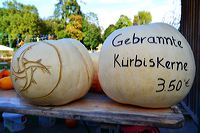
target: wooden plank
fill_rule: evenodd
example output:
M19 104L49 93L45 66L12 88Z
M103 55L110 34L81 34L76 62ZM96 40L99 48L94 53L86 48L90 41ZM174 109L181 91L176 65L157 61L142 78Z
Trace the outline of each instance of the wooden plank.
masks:
M32 105L28 103L23 99L18 96L12 89L11 91L0 91L0 111L5 112L12 112L33 115L48 116L52 117L63 118L73 118L77 119L93 121L105 123L117 124L134 125L142 125L160 127L179 128L183 126L184 122L184 118L178 107L174 106L170 108L162 109L150 109L133 106L120 104L111 100L107 96L103 95L90 93L83 98L66 105L53 107L52 106L44 107L40 106Z

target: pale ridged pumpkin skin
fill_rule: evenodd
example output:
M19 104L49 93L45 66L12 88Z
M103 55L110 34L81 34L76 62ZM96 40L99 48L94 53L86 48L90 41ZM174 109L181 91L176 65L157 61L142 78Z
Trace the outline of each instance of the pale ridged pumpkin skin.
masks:
M17 50L12 60L11 67L11 75L14 86L17 93L28 101L34 104L39 105L60 105L65 104L78 99L85 95L88 91L91 85L93 73L92 61L87 50L79 41L72 39L61 39L59 40L51 40L39 42L35 42L26 44Z
M91 60L92 59L94 71L93 79L91 87L90 91L91 90L92 92L99 93L103 93L103 90L101 88L98 77L98 70L99 58L100 52L96 52L96 51L92 53L90 53Z
M161 23L149 24L151 25L135 26L129 27L117 30L110 35L105 41L101 50L99 61L99 78L101 86L105 93L112 99L121 103L153 108L162 108L169 107L178 103L188 94L192 86L195 74L195 63L192 51L186 39L174 28L167 24Z

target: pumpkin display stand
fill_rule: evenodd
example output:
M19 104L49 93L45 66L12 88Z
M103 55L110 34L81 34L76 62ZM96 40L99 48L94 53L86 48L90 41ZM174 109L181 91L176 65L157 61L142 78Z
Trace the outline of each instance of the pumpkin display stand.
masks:
M17 94L14 90L7 91L0 91L0 112L11 112L24 114L29 115L33 115L53 117L60 118L74 118L72 119L91 121L110 124L119 125L141 125L158 127L177 128L181 128L184 123L184 117L183 115L177 106L173 106L169 108L157 109L142 108L137 106L133 106L121 104L114 101L109 98L103 94L88 93L87 95L80 99L65 105L59 106L38 106L30 104L25 100L17 95Z

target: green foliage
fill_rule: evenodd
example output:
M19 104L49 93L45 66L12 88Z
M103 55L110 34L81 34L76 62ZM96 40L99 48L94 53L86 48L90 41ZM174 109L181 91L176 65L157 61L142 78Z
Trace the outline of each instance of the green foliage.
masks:
M97 14L93 13L94 12L90 12L86 14L85 13L85 17L87 20L89 22L96 25L97 26L99 26L99 22Z
M91 50L95 50L98 46L101 42L102 44L101 32L101 28L94 23L87 19L89 18L87 16L85 19L84 17L83 24L83 29L84 37L82 41L84 45L85 45L87 49Z
M3 3L4 6L5 7L0 9L0 32L8 35L8 38L7 38L10 43L15 42L18 37L19 34L27 35L32 36L36 34L40 34L41 30L39 27L40 23L41 25L41 21L39 18L38 13L36 7L27 5L25 5L18 3L14 0L12 1L7 1ZM7 44L3 43L5 44L3 45L9 45Z
M58 39L67 37L67 34L65 28L63 24L60 20L56 19L52 19L50 18L46 20L43 20L43 27L42 25L44 32L43 30L43 34L47 34L46 35L48 34L56 36L57 38Z
M22 39L26 42L35 41L37 40L31 40L31 38L35 38L42 34L45 35L56 35L57 39L62 38L73 38L79 40L84 43L84 44L88 49L95 50L102 41L101 33L101 29L99 25L98 18L96 14L91 12L84 15L82 14L79 6L76 0L61 0L56 4L56 8L54 13L55 17L49 18L45 20L40 19L38 13L36 6L24 5L19 3L15 0L9 0L3 3L3 8L0 8L0 43L6 45L10 43L16 44L16 41Z
M109 25L109 26L104 32L103 37L102 38L104 42L108 36L114 31L116 30L116 29L115 25Z
M80 7L77 1L78 0L58 0L58 2L55 6L54 16L56 20L58 20L59 25L51 25L52 29L54 29L56 35L58 39L61 38L73 38L78 40L82 40L83 39L82 24L82 19Z
M26 5L19 3L15 0L10 0L3 2L3 4L4 8L8 9L12 9L9 11L12 12L12 13L16 11L17 10L31 13L36 14L38 15L38 11L36 7L35 6L27 5Z
M133 25L132 24L131 20L126 16L125 15L121 15L119 19L116 23L115 25L116 29L124 28L125 27Z
M2 32L1 31L0 40L0 45L4 45L8 46L9 42L8 37L8 35Z
M139 11L137 15L134 16L133 24L136 25L140 25L147 24L151 23L152 19L151 13L146 11Z
M71 15L80 15L82 14L80 8L79 4L78 4L77 0L58 0L58 2L55 6L54 15L55 18L58 18L61 19L65 24L67 20Z
M67 36L67 34L65 30L61 30L56 32L57 39L60 39L68 37Z
M70 18L69 22L66 27L66 34L67 36L65 37L71 38L78 39L76 40L81 40L83 39L82 24L82 16L78 15L71 15Z
M137 13L139 14L134 16L134 19L133 24L127 16L123 15L121 15L117 22L116 22L114 26L113 24L109 25L109 26L104 32L104 33L102 38L104 42L108 36L114 31L118 29L134 25L138 25L147 24L151 22L152 21L152 17L150 12L142 11L141 11Z
M105 41L108 36L114 31L118 29L126 27L131 26L133 25L131 21L127 16L123 15L122 14L114 26L112 23L110 26L109 24L109 27L105 30L102 38L103 38L103 41Z

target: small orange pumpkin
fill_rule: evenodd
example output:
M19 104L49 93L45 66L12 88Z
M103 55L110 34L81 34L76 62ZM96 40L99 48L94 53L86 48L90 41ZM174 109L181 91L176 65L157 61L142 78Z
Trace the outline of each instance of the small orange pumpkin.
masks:
M13 86L12 81L10 76L6 76L8 77L4 77L0 79L0 89L5 90L9 90L13 89Z

